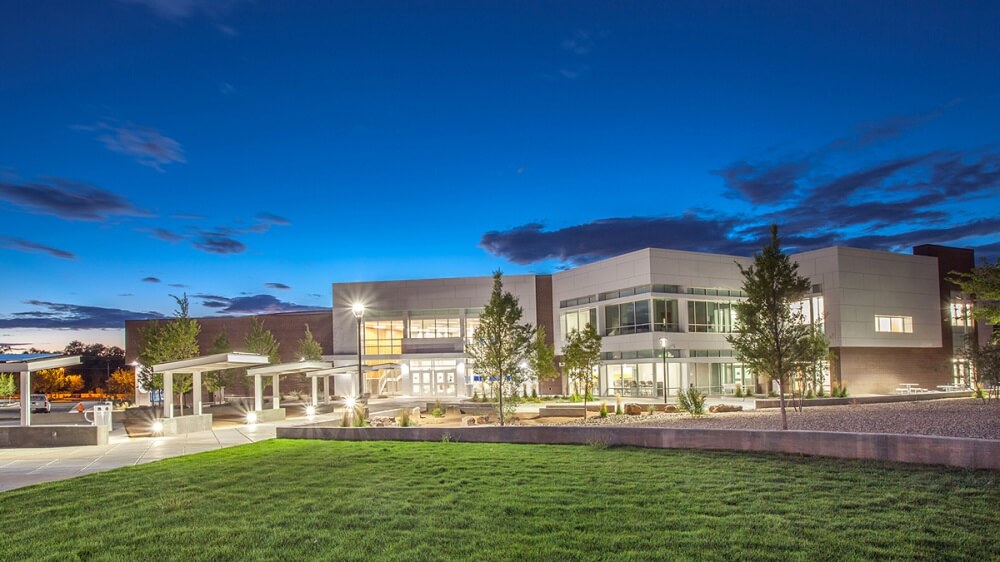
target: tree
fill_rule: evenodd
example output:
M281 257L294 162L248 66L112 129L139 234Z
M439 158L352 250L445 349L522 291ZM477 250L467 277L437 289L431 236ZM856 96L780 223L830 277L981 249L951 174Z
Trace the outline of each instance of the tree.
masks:
M501 427L505 424L506 418L512 416L517 402L517 390L528 377L527 360L531 352L531 345L534 328L529 324L521 322L523 311L515 295L503 291L502 273L496 270L490 299L479 319L479 324L474 331L472 341L466 345L466 352L473 364L476 373L483 377L483 381L496 382L498 398L498 414ZM508 397L506 407L504 401Z
M953 272L949 280L958 285L962 291L975 296L976 300L973 316L977 319L993 325L1000 325L1000 257L996 263L992 265L985 261L978 267L974 267L969 273ZM993 336L994 340L1000 339L1000 332L994 331Z
M264 328L264 321L256 317L252 317L250 324L250 328L244 341L247 352L268 356L270 363L279 363L279 358L278 349L279 343L271 332ZM261 377L262 381L261 392L263 393L270 385L271 377ZM246 369L240 369L238 372L246 379Z
M148 389L163 389L162 374L152 374L152 365L196 357L200 352L196 337L200 332L200 326L197 321L189 316L189 302L185 293L182 297L172 295L179 308L174 311L174 318L168 321L151 323L142 333L143 346L138 355L138 359L142 366L139 378L140 382ZM174 390L180 394L181 413L183 413L183 395L191 389L192 381L190 375L174 376Z
M31 375L31 384L33 392L50 393L55 393L63 391L66 385L66 375L64 367L63 368L47 369L37 371Z
M229 369L231 370L214 371L206 373L205 380L206 388L211 392L219 391L223 401L225 394L225 389L230 387L237 383L245 381L245 373L241 370ZM210 352L213 354L227 353L232 351L232 346L224 328L214 340Z
M9 398L17 391L17 383L13 374L4 374L0 373L0 396L7 398L9 402Z
M554 379L558 377L559 373L556 367L554 347L546 342L546 334L543 326L538 326L535 331L531 352L528 360L529 368L539 382Z
M135 396L135 376L131 370L124 368L120 368L113 372L105 382L105 387L112 400L119 403L128 402Z
M323 350L321 344L315 340L308 324L305 324L305 334L303 339L299 341L299 355L302 360L311 361L317 361L322 360L322 356Z
M601 337L594 326L588 323L583 330L572 330L567 337L567 343L563 349L565 369L570 379L584 387L584 420L587 416L587 401L591 391L591 386L595 378L594 371L600 365L601 355Z
M99 343L87 345L75 339L63 349L62 353L66 355L81 355L81 365L68 367L67 371L71 374L78 374L82 376L86 388L92 388L98 385L109 376L111 372L125 366L125 354L123 349L117 346L108 347Z
M806 343L813 324L806 323L800 307L793 307L810 289L810 280L798 274L798 265L781 251L776 225L771 226L771 242L754 256L753 264L745 268L741 264L737 264L743 277L743 290L747 295L746 299L734 305L739 331L726 337L736 353L751 370L779 383L782 429L788 430L785 397L786 386L797 365L808 361L809 355Z

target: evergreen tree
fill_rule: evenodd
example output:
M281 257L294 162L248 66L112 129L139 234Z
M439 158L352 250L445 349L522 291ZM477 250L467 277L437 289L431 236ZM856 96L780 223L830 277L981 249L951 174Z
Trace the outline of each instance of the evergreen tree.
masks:
M587 402L591 392L591 387L594 381L594 369L600 365L601 357L601 337L594 326L588 323L583 330L572 330L567 337L567 343L563 349L565 369L570 379L578 385L582 385L584 389L584 420L587 416Z
M279 356L278 352L279 344L271 331L264 328L264 323L262 319L255 317L251 319L250 328L245 338L245 345L248 352L267 356L271 364L279 362Z
M743 290L747 295L746 299L735 304L739 332L726 336L735 352L754 373L760 374L779 382L782 428L787 429L785 390L790 377L798 366L811 360L807 343L813 325L805 322L801 308L792 305L801 300L810 288L810 280L798 274L798 265L781 251L776 225L771 226L771 242L754 256L753 264L745 268L737 264L743 276Z
M531 352L529 358L529 367L538 382L555 379L560 375L556 367L554 347L546 342L546 333L543 326L538 326L535 331Z
M206 373L204 379L206 389L213 393L219 390L221 401L225 399L225 389L244 382L245 375L238 370L234 369L215 371ZM233 351L233 347L224 328L213 341L210 353L215 354L227 353Z
M535 329L528 323L520 323L524 313L516 297L509 292L503 292L502 273L498 270L494 275L494 282L490 300L479 318L480 322L474 332L472 342L466 345L466 352L474 366L475 372L481 376L486 383L495 382L498 399L498 416L502 427L508 417L512 416L517 400L517 390L529 375L526 365L531 352L532 336Z
M311 361L317 361L322 360L322 356L323 350L321 344L315 340L308 324L305 324L305 334L303 339L299 341L299 355L302 360Z
M189 316L189 302L185 293L182 298L172 295L179 307L174 313L174 318L168 321L151 323L142 333L142 348L137 357L143 368L138 377L141 384L148 389L163 390L162 374L152 374L152 367L157 364L196 357L200 352L196 337L200 332L200 326L197 321ZM180 394L180 403L183 414L183 394L191 389L191 375L179 375L174 377L174 390Z
M4 374L0 373L0 397L4 397L8 399L17 391L17 383L15 380L15 375L11 374Z

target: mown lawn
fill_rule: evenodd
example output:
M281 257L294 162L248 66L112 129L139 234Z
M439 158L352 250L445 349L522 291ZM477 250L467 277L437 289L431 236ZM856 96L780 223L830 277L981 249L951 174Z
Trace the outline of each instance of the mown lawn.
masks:
M564 446L377 442L357 443L273 440L0 493L0 560L397 560L401 561L584 560L998 560L1000 533L1000 474L779 456Z

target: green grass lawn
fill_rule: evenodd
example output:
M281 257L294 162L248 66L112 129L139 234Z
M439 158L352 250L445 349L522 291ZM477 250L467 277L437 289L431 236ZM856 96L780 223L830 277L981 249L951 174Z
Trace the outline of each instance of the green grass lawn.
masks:
M0 560L306 560L492 561L565 560L999 560L1000 473L746 454L560 446L449 443L343 442L273 440L0 493Z

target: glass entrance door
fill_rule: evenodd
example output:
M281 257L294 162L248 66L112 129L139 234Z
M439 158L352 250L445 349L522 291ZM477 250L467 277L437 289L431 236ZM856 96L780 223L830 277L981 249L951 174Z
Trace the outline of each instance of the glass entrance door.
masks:
M423 361L411 361L410 370L412 382L412 391L414 395L441 396L458 396L458 387L457 362L453 360L427 360Z

